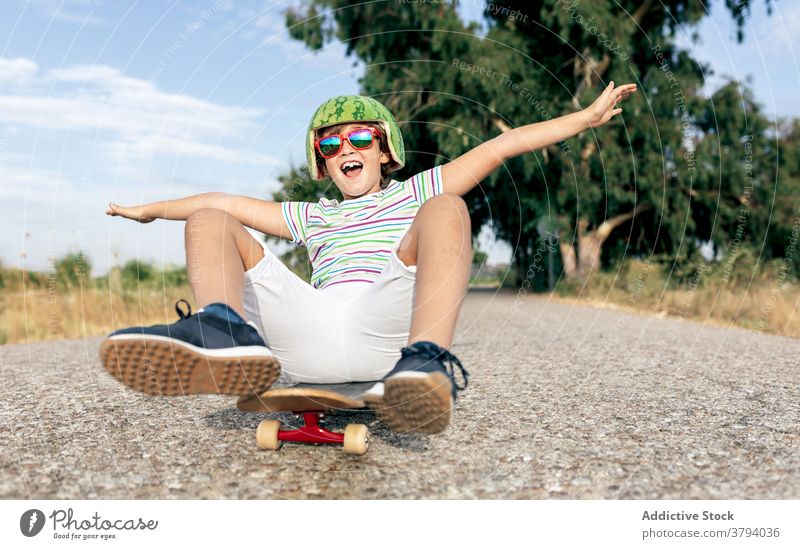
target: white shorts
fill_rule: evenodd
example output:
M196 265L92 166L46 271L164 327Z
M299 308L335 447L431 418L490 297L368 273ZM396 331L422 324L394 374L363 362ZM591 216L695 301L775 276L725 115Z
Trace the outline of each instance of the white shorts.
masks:
M383 271L372 284L343 284L320 290L313 287L289 270L264 244L264 259L245 273L244 306L248 319L256 324L267 345L280 362L282 373L292 381L311 383L330 383L379 380L392 369L400 357L400 349L407 344L413 307L416 266L406 266L397 256L398 240Z

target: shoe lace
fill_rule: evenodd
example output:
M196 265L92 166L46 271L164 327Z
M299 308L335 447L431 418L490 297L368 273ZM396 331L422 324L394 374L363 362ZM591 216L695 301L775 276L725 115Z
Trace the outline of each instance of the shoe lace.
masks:
M188 301L183 299L179 299L175 304L175 310L181 320L184 320L192 316L192 311L191 306ZM184 304L186 309L186 313L181 309L180 304Z
M444 349L439 357L443 362L445 368L448 374L453 380L457 390L462 391L467 388L469 375L458 358L450 352ZM459 368L463 381L463 385L459 385L454 374L454 366Z
M436 343L422 341L414 343L407 348L411 351L425 355L431 359L436 359L441 361L448 375L452 379L457 391L463 391L468 385L469 375L459 359L449 351L440 347ZM464 383L460 385L456 378L455 371L456 366Z

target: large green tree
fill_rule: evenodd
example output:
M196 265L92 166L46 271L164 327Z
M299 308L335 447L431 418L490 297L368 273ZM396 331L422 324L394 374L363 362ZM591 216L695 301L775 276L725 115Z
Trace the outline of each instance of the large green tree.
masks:
M694 235L699 239L712 242L716 250L726 255L731 262L744 249L764 250L766 257L779 255L778 249L766 248L770 232L770 224L785 225L789 219L782 208L787 205L789 185L788 173L780 174L779 165L780 142L784 137L775 132L750 91L735 81L729 81L712 95L698 114L696 123L703 136L696 140L694 153L697 161L691 194L692 218L695 225ZM779 174L785 183L778 184ZM777 198L778 210L773 209Z
M361 91L384 102L400 120L409 153L405 176L446 161L510 128L557 117L589 105L608 81L637 83L640 91L624 103L623 115L606 126L509 161L467 196L475 229L488 222L514 249L519 274L528 273L545 230L558 230L562 266L567 277L587 276L605 260L613 264L626 254L669 254L676 257L688 255L698 238L715 238L705 218L713 215L714 191L727 184L708 177L708 164L720 163L717 151L702 139L712 131L707 100L699 94L708 70L676 46L676 36L705 16L710 3L682 0L593 2L569 0L486 2L484 27L462 21L455 2L380 1L355 4L341 0L309 0L286 14L290 34L316 50L335 40L346 44L348 54L365 64ZM749 1L723 2L741 28L750 9ZM727 102L726 117L736 108ZM738 193L727 189L726 198Z

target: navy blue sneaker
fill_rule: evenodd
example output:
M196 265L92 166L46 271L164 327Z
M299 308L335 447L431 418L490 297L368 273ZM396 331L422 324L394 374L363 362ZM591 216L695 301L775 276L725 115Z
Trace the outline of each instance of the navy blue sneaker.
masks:
M112 332L101 345L100 354L104 367L111 375L129 387L141 392L157 395L221 394L242 395L262 392L271 386L280 374L279 365L257 331L230 307L221 303L210 304L193 315L186 300L180 300L174 305L180 319L173 324L144 327L133 327ZM186 313L181 308L180 303L186 304Z
M383 379L364 394L363 399L389 427L398 432L418 432L430 434L441 432L447 427L458 391L465 389L468 383L468 374L457 357L434 343L425 341L413 343L401 350L401 357L397 364ZM456 380L454 367L458 368L463 381L460 385Z

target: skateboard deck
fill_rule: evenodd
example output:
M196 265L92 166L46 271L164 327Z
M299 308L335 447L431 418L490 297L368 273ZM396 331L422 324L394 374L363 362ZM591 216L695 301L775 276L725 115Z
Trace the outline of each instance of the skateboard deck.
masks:
M250 412L303 412L307 411L332 412L339 410L354 410L366 408L366 404L361 398L364 392L373 386L376 382L357 382L355 383L329 384L310 384L304 383L288 387L270 389L259 395L254 395L240 398L237 404L238 410Z
M263 420L257 428L256 437L258 446L264 449L279 450L283 442L295 442L315 444L329 444L342 445L345 453L359 455L366 453L369 445L369 433L365 424L347 424L344 433L332 432L322 427L319 422L328 414L346 410L359 410L367 408L361 396L376 382L363 383L325 384L300 384L289 387L270 389L261 394L240 398L236 405L239 410L247 412L290 412L303 416L304 425L296 429L283 429L282 423L277 420Z

